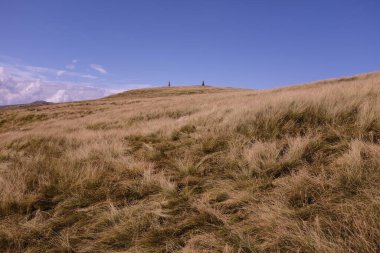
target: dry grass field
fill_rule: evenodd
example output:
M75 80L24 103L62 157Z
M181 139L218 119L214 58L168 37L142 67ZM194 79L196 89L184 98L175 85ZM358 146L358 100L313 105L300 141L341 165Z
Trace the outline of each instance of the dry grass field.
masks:
M136 90L97 100L37 106L17 106L0 109L0 252L179 252L186 253L209 252L239 253L258 252L380 252L380 74L373 73L349 78L331 80L265 91L206 87L174 87Z

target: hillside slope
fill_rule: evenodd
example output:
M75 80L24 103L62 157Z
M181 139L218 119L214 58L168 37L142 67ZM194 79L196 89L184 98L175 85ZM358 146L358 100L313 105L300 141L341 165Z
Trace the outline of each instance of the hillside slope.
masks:
M380 252L380 74L374 74L265 91L204 87L178 87L136 90L98 100L38 106L16 107L0 109L0 252L278 252Z

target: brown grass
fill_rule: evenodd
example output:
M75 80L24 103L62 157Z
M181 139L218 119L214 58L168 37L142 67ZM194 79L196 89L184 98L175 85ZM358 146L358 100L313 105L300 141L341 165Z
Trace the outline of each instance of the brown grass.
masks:
M0 252L225 252L380 252L380 74L372 74L266 91L245 90L204 87L159 88L131 91L100 100L58 104L34 107L13 107L0 110Z

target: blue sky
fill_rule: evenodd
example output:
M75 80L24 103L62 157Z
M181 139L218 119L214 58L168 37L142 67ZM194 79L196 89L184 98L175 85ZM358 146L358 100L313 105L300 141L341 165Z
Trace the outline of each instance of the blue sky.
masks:
M67 0L63 1L37 0L0 0L0 65L9 80L14 75L18 75L18 81L23 78L43 81L53 85L60 84L80 85L109 90L118 90L140 87L166 85L169 80L174 84L199 84L203 79L208 85L256 88L261 89L380 70L380 0L324 0L314 1L294 0L290 1L274 0L261 1L249 0L127 0L123 1L91 0Z

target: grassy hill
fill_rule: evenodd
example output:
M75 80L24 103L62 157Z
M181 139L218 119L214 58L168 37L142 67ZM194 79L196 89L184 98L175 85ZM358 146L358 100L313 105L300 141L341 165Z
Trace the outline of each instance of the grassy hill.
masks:
M265 91L206 87L177 87L134 90L99 100L36 106L19 106L0 109L0 252L225 252L380 252L380 74L374 73L350 78L338 79Z

